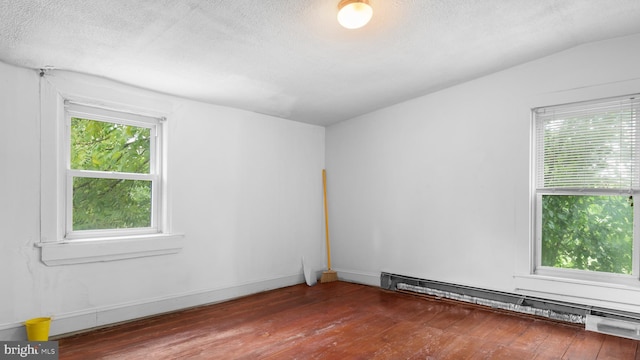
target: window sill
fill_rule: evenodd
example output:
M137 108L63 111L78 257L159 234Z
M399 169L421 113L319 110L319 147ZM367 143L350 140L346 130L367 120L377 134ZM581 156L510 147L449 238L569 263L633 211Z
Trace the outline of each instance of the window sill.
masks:
M582 280L541 275L530 274L532 275L518 275L514 276L515 286L515 290L519 293L527 295L541 297L599 307L608 308L613 308L618 310L634 312L640 312L640 307L637 300L640 293L640 282L634 285L628 284L618 284L595 281Z
M43 263L48 266L66 265L110 261L152 256L172 254L180 252L183 247L184 234L151 234L153 235L132 236L104 239L77 240L62 242L40 243L35 245L41 248L41 258Z

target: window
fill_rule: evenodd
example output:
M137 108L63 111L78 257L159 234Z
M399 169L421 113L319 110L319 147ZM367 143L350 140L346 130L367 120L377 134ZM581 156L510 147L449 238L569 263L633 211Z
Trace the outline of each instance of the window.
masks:
M169 120L163 121L175 105L171 100L156 94L99 79L72 74L57 73L52 77L48 73L40 77L40 130L41 134L40 163L40 238L35 245L40 248L42 263L52 266L119 260L178 253L184 245L184 235L172 231L170 201L171 193L167 178L169 163L166 158L169 150L167 140Z
M160 119L86 106L68 102L65 104L67 139L66 193L65 200L66 207L65 238L69 239L128 234L151 233L159 232L159 210L161 206L160 187L161 179L160 158L161 130Z
M539 274L626 283L637 280L639 276L640 255L637 226L640 222L639 212L634 210L634 200L640 188L640 100L636 95L533 109L535 132L534 136L535 176L535 220L535 272Z

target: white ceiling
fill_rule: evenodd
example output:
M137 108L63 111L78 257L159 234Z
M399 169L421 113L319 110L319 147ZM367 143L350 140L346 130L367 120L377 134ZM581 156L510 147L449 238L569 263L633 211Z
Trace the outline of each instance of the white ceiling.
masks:
M640 33L640 0L369 0L375 11L372 21L364 28L353 30L342 29L336 21L337 0L27 0L0 0L0 61L35 69L48 67L92 74L153 90L216 104L239 108L312 124L327 125L587 42Z

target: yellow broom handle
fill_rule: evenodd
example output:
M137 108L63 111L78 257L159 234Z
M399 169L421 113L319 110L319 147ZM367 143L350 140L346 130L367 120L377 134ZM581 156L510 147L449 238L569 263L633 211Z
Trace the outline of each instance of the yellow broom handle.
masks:
M328 266L328 270L331 270L331 253L330 249L329 230L328 216L327 195L327 190L326 171L324 168L322 172L323 178L323 184L324 202L325 224L326 243L327 253Z

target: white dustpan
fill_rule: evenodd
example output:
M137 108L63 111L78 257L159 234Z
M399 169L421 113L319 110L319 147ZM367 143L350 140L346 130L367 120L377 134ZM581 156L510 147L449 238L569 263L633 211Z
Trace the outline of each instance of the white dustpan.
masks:
M311 267L307 264L306 264L304 256L302 258L303 274L304 272L305 281L308 286L312 286L316 284L317 282L317 278L313 275L313 271Z

